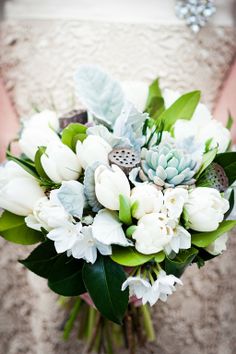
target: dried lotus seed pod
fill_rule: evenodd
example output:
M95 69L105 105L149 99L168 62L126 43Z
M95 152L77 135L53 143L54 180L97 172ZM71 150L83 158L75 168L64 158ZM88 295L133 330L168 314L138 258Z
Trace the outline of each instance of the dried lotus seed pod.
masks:
M63 130L65 128L71 123L75 123L86 124L88 120L87 113L87 111L79 110L73 110L60 117L59 120L60 124L60 128Z
M116 148L118 149L114 149L109 153L108 157L110 165L114 164L121 168L123 172L127 175L128 175L131 170L139 165L140 161L140 158L138 154L133 150L129 148Z
M201 181L206 181L206 183L210 183L211 186L216 189L220 192L222 192L226 191L229 186L229 181L224 169L217 163L213 162L205 171L201 179Z

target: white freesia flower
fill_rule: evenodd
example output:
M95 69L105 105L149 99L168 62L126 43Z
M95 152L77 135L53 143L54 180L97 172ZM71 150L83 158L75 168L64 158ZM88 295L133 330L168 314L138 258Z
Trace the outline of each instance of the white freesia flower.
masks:
M0 167L0 207L13 213L17 215L26 216L32 213L35 204L38 200L44 196L44 191L39 185L36 179L28 173L16 163L12 161L8 161L5 165Z
M25 218L25 221L28 227L39 231L43 228L48 231L58 227L73 220L72 216L66 211L60 202L57 197L58 190L53 190L50 194L50 200L46 197L40 198L36 203L33 210L33 213Z
M156 280L152 285L146 280L139 277L129 277L122 285L122 292L129 286L130 296L135 296L139 299L141 299L144 306L148 301L152 307L159 299L164 302L167 300L167 296L172 294L175 290L175 283L182 285L182 281L173 275L166 275L165 271L161 270L158 275Z
M228 235L229 234L225 233L218 238L212 243L205 248L206 251L212 255L216 256L220 254L224 251L226 251L227 247Z
M121 224L116 213L117 212L109 211L111 210L101 209L95 217L92 227L93 235L95 239L104 244L107 245L117 244L123 246L129 246L130 244L126 237Z
M175 220L179 218L182 213L184 205L187 201L188 197L188 192L186 189L182 188L175 188L173 189L169 189L165 190L164 197L164 205L167 210L167 213L170 218Z
M145 83L141 81L123 81L121 84L123 90L128 101L132 102L137 109L141 112L145 111L144 110L148 95L148 85Z
M83 227L81 233L77 239L75 243L71 249L71 253L74 258L80 259L84 259L85 261L93 264L96 261L97 257L97 251L98 251L103 255L110 255L112 254L112 250L110 245L106 245L100 242L94 238L92 230L92 226L87 226L89 227Z
M229 202L221 196L220 192L215 189L206 187L198 187L189 192L188 202L185 205L185 209L188 215L189 220L191 229L198 231L205 232L213 231L217 229L219 225L219 223L223 221L224 215L229 208Z
M191 248L191 234L185 229L182 226L178 225L173 231L173 236L169 243L165 246L165 252L169 255L173 250L176 254L182 249L187 249Z
M151 254L159 252L163 250L168 243L169 243L173 236L173 232L172 228L168 224L168 219L165 214L159 213L152 213L144 216L138 221L138 225L133 234L132 237L136 242L135 247L140 253L147 254Z
M132 215L134 218L139 219L145 215L146 214L154 213L160 211L163 205L163 195L161 191L157 190L153 185L143 184L134 188L131 192L131 204L135 206L133 210Z
M81 171L81 166L76 155L69 147L59 142L60 143L50 142L47 147L44 154L41 157L41 163L44 170L48 177L53 181L57 183L64 181L72 180L76 180L79 178Z
M151 290L151 284L146 280L138 276L132 277L131 276L126 279L126 280L122 285L122 286L121 290L124 291L128 286L129 288L129 295L130 297L135 296L138 298L136 299L142 299L145 294L149 291Z
M55 112L46 110L32 116L29 120L25 122L21 136L19 142L20 147L23 153L28 156L32 160L34 160L35 154L40 146L47 146L49 142L59 142L60 140L56 132L59 130L59 121L57 117Z
M129 182L126 176L122 170L117 166L113 164L111 168L101 165L95 170L95 191L98 201L106 208L112 210L119 210L119 197L121 194L127 197L130 197L130 187Z
M225 152L230 143L231 137L230 131L224 127L222 123L212 118L212 116L210 112L206 106L200 103L199 103L195 111L191 120L186 120L180 119L175 123L174 128L174 132L177 143L186 139L191 138L193 143L200 146L208 141L212 138L211 147L215 147L218 146L218 152ZM164 90L163 96L165 101L166 108L170 107L180 96L179 92L175 92L170 90Z
M84 169L90 165L91 165L96 162L101 162L99 163L107 165L109 164L108 159L108 154L111 152L112 148L102 137L94 135L90 135L82 142L78 141L76 147L76 151L79 161L81 165Z
M79 238L81 237L82 225L81 223L74 224L69 222L65 223L59 227L52 229L47 235L47 236L50 240L54 241L54 245L57 252L58 253L63 253L63 252L71 250L74 245L78 239Z

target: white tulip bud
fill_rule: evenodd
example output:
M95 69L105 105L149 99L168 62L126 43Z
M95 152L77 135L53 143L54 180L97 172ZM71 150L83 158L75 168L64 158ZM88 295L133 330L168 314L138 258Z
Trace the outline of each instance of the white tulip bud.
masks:
M212 255L216 256L220 254L224 251L226 251L227 247L228 236L227 232L219 237L212 243L205 248L207 252L211 254Z
M222 222L225 214L229 208L229 202L221 196L220 192L215 189L206 187L198 187L189 192L189 197L187 202L185 205L185 209L188 215L190 226L191 229L202 232L208 232L216 230L218 227L220 222Z
M0 207L13 213L17 215L26 216L32 213L34 206L38 199L42 198L44 195L44 191L40 187L38 183L35 178L28 173L22 168L14 162L10 161L0 168Z
M83 142L77 141L76 151L79 161L81 165L84 169L95 162L99 162L102 164L108 165L108 155L112 149L112 148L104 139L99 136L91 135L89 135Z
M154 213L160 211L163 205L163 195L161 191L157 190L153 185L143 184L134 188L131 192L131 204L135 206L133 210L132 215L134 218L139 219L145 215L146 214Z
M148 214L144 216L138 221L138 225L132 236L132 238L136 240L135 247L140 253L147 254L153 254L162 251L165 247L171 240L173 236L173 232L172 228L168 224L168 219L165 214L159 213L151 213L153 214Z
M113 164L111 168L101 165L95 170L95 191L98 201L106 208L112 210L119 210L119 195L123 195L130 198L130 187L129 182L126 176L122 170L117 166Z
M48 177L53 181L57 183L61 183L63 181L76 180L79 178L81 171L81 166L75 153L67 146L59 142L59 143L52 142L48 144L44 154L41 157L41 163L44 170Z
M20 147L23 153L28 156L32 160L34 160L35 155L39 146L47 146L50 141L59 142L60 140L56 132L59 130L59 122L55 112L50 111L46 110L40 113L33 115L29 120L24 123L24 126L19 142Z

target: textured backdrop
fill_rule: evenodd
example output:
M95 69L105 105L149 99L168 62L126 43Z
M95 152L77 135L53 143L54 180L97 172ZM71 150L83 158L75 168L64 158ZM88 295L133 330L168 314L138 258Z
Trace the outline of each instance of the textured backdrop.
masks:
M224 77L234 56L236 47L235 32L232 28L221 27L207 28L195 38L184 26L174 26L135 24L115 24L90 21L25 21L7 22L1 24L1 74L14 101L19 114L27 118L33 107L45 108L54 106L61 112L77 105L73 92L73 74L78 64L89 62L100 64L118 79L125 80L141 80L148 82L157 76L161 78L162 86L182 91L201 89L203 93L203 99L212 109ZM183 278L184 285L170 298L167 304L160 303L154 308L155 326L158 338L144 353L167 354L236 354L236 332L235 328L236 316L236 263L235 259L236 239L232 232L229 250L223 255L207 264L200 272L195 266L189 268ZM56 296L49 292L44 281L30 273L17 263L17 259L24 257L31 250L0 241L0 354L46 354L80 353L83 346L74 339L67 343L61 342L61 333L59 329L64 316L56 302Z

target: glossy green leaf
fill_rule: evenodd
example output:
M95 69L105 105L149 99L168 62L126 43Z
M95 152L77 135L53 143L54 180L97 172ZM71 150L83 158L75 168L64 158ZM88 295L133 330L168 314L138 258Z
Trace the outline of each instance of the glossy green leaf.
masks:
M165 270L167 274L172 274L179 278L184 272L187 267L191 264L198 253L198 250L192 247L191 249L185 250L180 251L178 255L173 259L170 259L170 258L166 256L165 261Z
M18 216L7 211L6 212L5 210L0 218L0 235L7 240L18 244L29 245L34 244L40 242L44 240L44 237L42 233L32 229L28 228L25 223L25 218L22 216Z
M226 220L221 222L217 230L211 232L207 232L197 233L192 234L192 244L197 246L200 247L206 247L216 240L217 238L231 230L235 225L236 227L236 220Z
M149 261L155 257L155 255L144 255L138 252L132 247L124 247L114 246L112 250L112 255L111 257L113 261L119 264L124 266L133 267L141 265L148 262Z
M159 78L158 78L154 80L149 87L149 90L147 99L145 107L145 110L147 110L150 105L153 98L158 98L162 97L162 93L159 84Z
M203 155L203 159L202 164L199 170L196 174L194 178L197 180L200 176L206 169L214 160L216 156L218 149L217 147L211 150L210 150Z
M230 204L229 210L225 213L224 218L226 220L228 218L232 211L234 207L235 201L235 194L234 189L232 189L230 194L229 197L228 202L229 200L229 206Z
M155 255L154 256L154 260L158 263L159 263L163 262L166 256L164 252L160 252Z
M178 119L182 119L189 120L191 119L196 108L199 102L201 96L199 91L193 91L182 96L167 109L162 113L158 120L159 123L164 125L164 130L170 131L172 127L176 122Z
M214 160L214 162L216 162L223 167L226 174L229 180L229 185L232 185L236 179L236 152L227 152L223 153L217 154Z
M50 273L48 279L48 284L49 288L58 294L65 296L76 296L82 294L86 292L83 281L82 274L82 269L84 262L71 257L67 257L66 252L59 257L53 265Z
M127 225L131 225L132 224L131 209L129 198L123 195L120 195L119 198L119 218L123 223Z
M61 255L57 254L57 253L54 246L54 242L47 240L39 245L36 249L34 249L30 255L25 260L21 260L20 263L21 263L30 270L41 277L48 278L49 275L51 271L52 266Z
M87 128L86 126L79 123L71 123L63 130L62 135L62 142L73 150L75 151L77 141L81 139L84 140L86 133Z
M114 322L121 325L124 316L127 309L129 297L129 292L127 288L125 291L121 290L122 285L126 278L125 272L121 266L112 261L109 257L99 256L94 264L85 263L83 269L83 278L85 286L91 297L96 307L101 313L105 317Z
M145 108L145 112L147 112L151 118L156 119L157 119L164 110L165 108L164 99L163 99L161 90L159 84L159 79L155 79L149 87L149 92Z
M37 172L39 176L47 180L51 180L50 179L45 172L42 166L41 161L41 156L45 153L46 147L39 147L35 155L35 167Z

